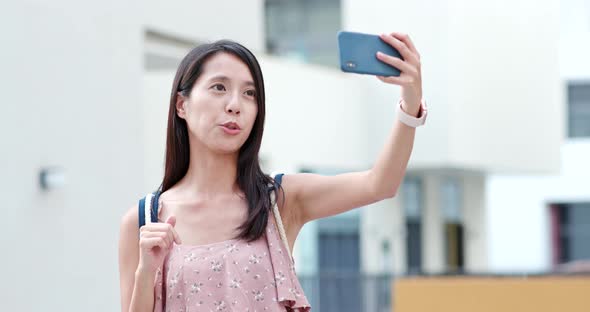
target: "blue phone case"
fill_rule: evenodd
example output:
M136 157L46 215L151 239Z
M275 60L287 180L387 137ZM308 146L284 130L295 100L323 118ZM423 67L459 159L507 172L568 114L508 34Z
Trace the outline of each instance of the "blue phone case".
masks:
M400 70L377 59L376 53L380 51L386 54L403 59L397 50L387 43L381 40L379 36L354 32L340 31L338 34L338 41L339 55L341 70L345 72L384 76L400 76Z

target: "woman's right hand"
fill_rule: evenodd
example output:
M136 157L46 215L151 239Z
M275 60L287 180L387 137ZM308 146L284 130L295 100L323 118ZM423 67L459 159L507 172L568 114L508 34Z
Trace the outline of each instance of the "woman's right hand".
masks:
M137 270L152 274L156 272L158 268L162 266L165 258L173 247L173 241L177 244L181 244L181 241L177 233L174 228L177 219L173 216L169 216L165 223L150 223L145 225L140 228L140 234L139 245L140 253L138 266Z

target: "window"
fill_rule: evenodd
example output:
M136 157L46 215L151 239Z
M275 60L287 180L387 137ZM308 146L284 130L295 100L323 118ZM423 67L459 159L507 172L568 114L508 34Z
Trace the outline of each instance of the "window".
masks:
M586 137L590 137L590 83L580 84L582 83L570 83L568 86L568 133L570 138Z
M464 266L464 231L462 210L463 206L461 181L454 177L447 177L442 180L441 189L441 205L444 223L445 250L446 266L447 271L452 272L459 272L463 270Z
M301 60L308 63L332 66L338 66L337 33L341 27L341 5L340 0L303 0L299 1L277 0L267 0L265 4L266 26L266 49L269 54Z
M554 264L565 263L578 260L590 260L590 244L587 243L590 241L590 203L573 203L569 204L562 204L552 205L551 212L553 228L553 244Z
M406 252L407 270L409 274L419 274L422 270L422 220L422 196L423 192L421 179L413 177L405 177L402 187L402 203L405 214L406 226Z

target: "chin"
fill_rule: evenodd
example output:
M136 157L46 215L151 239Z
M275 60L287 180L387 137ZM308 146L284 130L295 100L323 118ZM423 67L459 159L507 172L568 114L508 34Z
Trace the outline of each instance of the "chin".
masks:
M227 154L231 154L238 153L241 147L242 146L233 145L229 146L228 145L224 146L216 146L211 149L217 153L227 155Z

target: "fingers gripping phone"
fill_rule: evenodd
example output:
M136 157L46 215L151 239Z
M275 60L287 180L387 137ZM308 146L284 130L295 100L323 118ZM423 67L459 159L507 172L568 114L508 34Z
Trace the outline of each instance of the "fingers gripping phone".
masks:
M386 76L399 76L401 72L396 68L379 60L376 55L378 51L398 58L403 59L400 53L390 45L382 40L376 35L344 31L338 32L338 45L341 70L345 72L373 75Z

